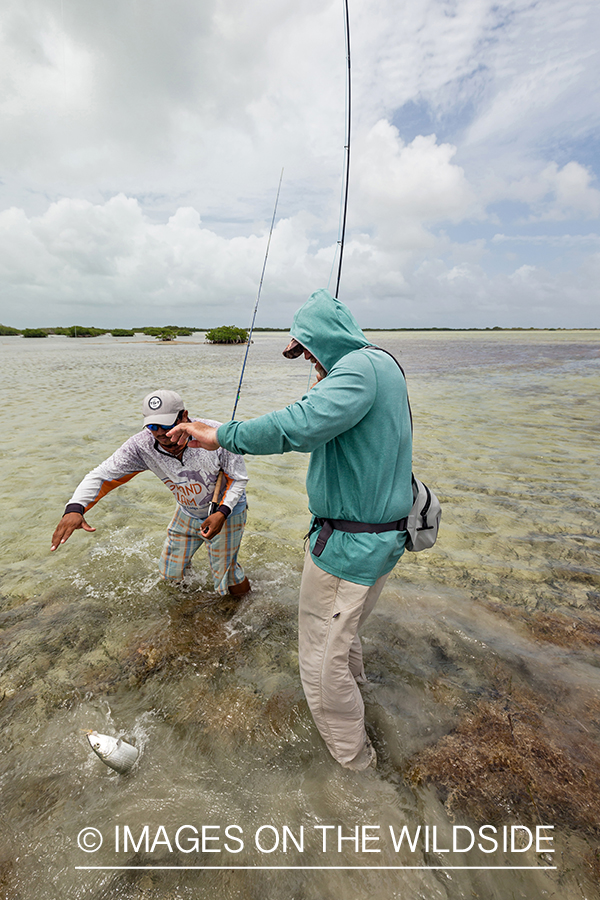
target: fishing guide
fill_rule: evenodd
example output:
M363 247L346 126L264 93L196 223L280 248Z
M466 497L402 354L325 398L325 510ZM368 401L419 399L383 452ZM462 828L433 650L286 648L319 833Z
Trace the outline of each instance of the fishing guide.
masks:
M168 529L159 564L160 575L167 582L180 582L191 564L192 557L202 544L206 544L215 590L220 594L242 595L250 591L250 584L237 558L246 520L246 498L245 489L248 478L243 458L225 450L205 451L184 442L177 443L168 437L167 431L176 424L191 422L181 396L174 391L162 389L148 394L143 401L144 428L130 438L111 456L84 477L69 502L52 538L52 551L64 544L75 530L96 531L86 521L84 515L105 495L143 471L152 471L172 492L176 501L176 510ZM211 501L221 483L220 472L225 476L226 488L217 508L213 511ZM202 418L201 423L215 427L220 423Z

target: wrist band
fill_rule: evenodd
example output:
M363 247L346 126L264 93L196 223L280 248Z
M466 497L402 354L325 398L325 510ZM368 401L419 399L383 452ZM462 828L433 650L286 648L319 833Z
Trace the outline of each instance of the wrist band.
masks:
M63 515L74 512L78 513L83 516L85 511L85 509L83 505L76 503L69 503L66 507Z

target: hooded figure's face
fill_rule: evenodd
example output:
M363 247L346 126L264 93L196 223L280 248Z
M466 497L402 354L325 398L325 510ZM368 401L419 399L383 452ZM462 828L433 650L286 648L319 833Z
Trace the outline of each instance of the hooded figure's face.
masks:
M286 358L293 359L297 358L303 354L305 358L315 365L318 381L326 376L327 372L314 355L295 339L293 337L283 352L283 354Z
M290 331L292 340L284 352L285 357L295 358L304 352L307 359L312 359L315 365L319 364L324 373L321 378L346 354L370 344L347 306L331 296L327 290L321 289L314 293L295 314Z
M327 372L321 364L308 350L304 349L304 355L305 359L309 360L315 366L315 370L317 375L317 381L323 380L322 379L327 376Z

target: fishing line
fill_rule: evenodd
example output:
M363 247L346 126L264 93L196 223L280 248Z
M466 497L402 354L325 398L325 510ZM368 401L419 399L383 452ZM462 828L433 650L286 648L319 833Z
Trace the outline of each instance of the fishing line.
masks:
M269 235L262 270L257 296L250 329L248 336L245 355L244 358L235 401L231 418L233 421L235 415L240 396L241 389L252 335L261 293L263 282L275 220L280 191L283 175L283 167L280 176Z

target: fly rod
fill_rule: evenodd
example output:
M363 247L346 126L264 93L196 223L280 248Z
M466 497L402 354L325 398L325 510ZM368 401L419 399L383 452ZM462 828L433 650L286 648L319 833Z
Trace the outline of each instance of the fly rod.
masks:
M219 505L218 501L222 482L224 474L223 470L220 470L218 474L217 480L215 486L211 503L209 504L209 508L208 515L212 515L213 513L217 511Z
M344 149L345 153L345 165L342 180L342 197L340 203L340 224L338 230L338 236L337 247L339 247L339 257L336 287L334 296L339 299L339 290L341 278L343 256L345 240L349 185L350 163L351 107L351 64L350 41L350 28L348 0L344 0L344 11L345 41L347 65L346 92L346 124ZM337 249L332 262L328 285L329 286L334 268ZM313 367L311 363L308 379L307 391L310 387Z
M348 200L350 165L351 108L351 65L350 42L350 29L348 0L344 0L346 54L347 58L347 81L346 86L347 108L346 126L345 155L344 187L343 192L344 197L341 233L339 241L339 259L335 297L339 299L339 290L341 277L343 256L345 240Z
M261 294L272 235L273 231L283 175L283 169L282 167L277 191L269 234L262 270L255 304L250 328L241 372L231 419L234 419L238 404L250 345L256 316ZM218 507L218 499L224 472L220 471L216 482L212 500L209 507L209 515L215 512Z
M231 419L234 420L239 399L250 345L256 316L261 294L264 277L275 220L280 191L283 175L283 168L282 168L279 181L268 240L255 305L250 330L248 336L245 354L241 372Z

